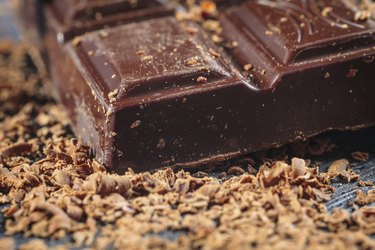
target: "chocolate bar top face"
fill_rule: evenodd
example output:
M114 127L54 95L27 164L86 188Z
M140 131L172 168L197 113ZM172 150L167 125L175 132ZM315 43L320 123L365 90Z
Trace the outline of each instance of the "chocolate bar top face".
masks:
M229 30L227 38L237 40L240 45L233 52L234 59L243 65L249 63L253 65L253 75L260 88L271 88L278 82L283 75L316 65L317 60L321 65L337 60L342 60L346 57L362 57L371 51L375 45L375 22L370 19L359 21L354 20L357 9L347 1L315 0L289 0L258 0L254 1L248 1L242 5L234 7L224 12L222 16L223 25Z
M198 26L184 26L171 17L142 22L113 28L103 31L94 32L84 35L78 45L71 45L78 56L83 69L88 69L88 76L95 88L105 97L105 101L112 104L128 102L132 100L128 97L140 97L144 95L148 98L155 97L195 87L199 85L206 85L219 82L231 76L230 69L225 63L222 57L215 50L212 44L208 41L208 37L203 37L202 32ZM116 100L110 98L111 93L116 93ZM189 32L193 29L193 33Z

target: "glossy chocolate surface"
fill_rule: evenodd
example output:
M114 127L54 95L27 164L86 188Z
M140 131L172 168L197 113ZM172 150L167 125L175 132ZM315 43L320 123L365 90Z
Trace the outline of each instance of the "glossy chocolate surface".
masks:
M119 1L107 1L108 5L102 6L103 1L88 1L89 14L78 4L64 0L47 7L47 17L50 22L46 42L51 64L51 72L58 100L66 107L70 115L72 128L78 137L93 148L97 158L109 167L121 171L132 166L137 172L169 166L185 167L208 163L271 147L333 129L357 129L375 124L375 90L373 80L375 76L375 23L370 18L354 21L358 9L348 1L296 1L267 0L245 1L232 5L221 5L219 16L225 39L239 44L229 51L211 41L209 34L198 25L191 22L179 22L172 16L160 18L154 11L155 5L132 9L129 5L117 13L111 6ZM103 29L92 13L102 9L102 20L118 15L127 16L127 24ZM86 23L78 33L82 35L62 44L65 40L58 39L62 26L65 34L73 34L78 30L71 23ZM168 9L169 4L159 2L159 9Z

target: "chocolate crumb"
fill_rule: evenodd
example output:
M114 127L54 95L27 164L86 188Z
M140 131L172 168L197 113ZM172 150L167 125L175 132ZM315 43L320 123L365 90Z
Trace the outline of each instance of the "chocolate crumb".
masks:
M370 18L371 16L371 12L368 10L363 10L355 12L354 21L364 21Z
M364 187L375 186L374 182L372 181L367 181L359 180L359 186Z
M200 76L197 78L197 82L200 83L206 83L208 79L206 77Z
M80 36L75 37L72 41L72 45L74 46L77 46L81 43L82 39Z
M349 167L349 161L345 159L341 159L333 162L330 165L327 172L327 177L331 180L337 177L343 177L349 182L356 180L360 177L352 171Z
M269 30L266 30L265 33L267 36L272 36L273 35L273 31Z
M251 70L253 68L252 64L245 64L243 67L244 70L247 71Z
M375 202L375 189L373 189L369 191L366 193L365 194L362 190L358 189L356 193L356 196L355 203L361 206L363 206Z
M355 160L361 162L365 162L369 160L369 153L358 151L356 151L351 153L351 157Z
M211 48L210 47L208 51L213 57L217 58L220 57L220 54Z
M140 126L141 122L140 120L138 120L134 121L131 125L130 128L133 129L139 126Z
M331 7L324 7L322 11L321 10L321 15L325 17L327 17L329 14L330 13L332 12L333 8Z
M153 60L153 56L149 55L146 55L142 57L142 61L149 61Z
M188 59L186 63L187 65L191 66L195 65L199 63L199 58L195 57Z
M160 138L158 143L156 147L159 149L163 149L166 145L166 143L164 139L162 138Z
M116 89L112 91L113 92L108 93L108 98L110 99L114 98L118 95L119 91L120 90Z

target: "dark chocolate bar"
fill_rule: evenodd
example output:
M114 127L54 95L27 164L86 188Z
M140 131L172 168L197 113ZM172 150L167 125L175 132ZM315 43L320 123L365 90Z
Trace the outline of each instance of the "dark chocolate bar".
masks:
M47 19L50 23L47 38L47 46L51 62L51 73L58 98L69 112L72 127L77 136L94 149L97 158L107 166L120 171L132 166L137 172L169 166L187 167L220 160L271 147L333 129L357 129L375 124L375 70L375 22L369 18L355 18L359 10L349 1L306 1L256 0L221 9L219 15L223 30L223 36L237 46L228 51L213 43L208 35L199 25L187 22L179 22L172 16L160 18L160 13L165 16L170 14L168 5L159 2L157 7L148 4L134 9L124 4L113 9L102 1L90 1L89 12L66 0L53 2L47 9ZM122 16L121 21L132 24L116 25L117 16ZM110 27L103 29L103 19L110 20ZM101 13L96 19L96 12Z

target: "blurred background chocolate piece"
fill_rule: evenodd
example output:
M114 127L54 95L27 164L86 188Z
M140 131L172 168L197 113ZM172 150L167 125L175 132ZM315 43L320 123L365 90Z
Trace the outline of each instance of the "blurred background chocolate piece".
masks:
M15 14L17 21L22 32L23 38L24 41L32 45L40 51L44 51L43 37L45 29L45 21L44 17L43 4L47 3L47 0L12 0L8 3L12 3Z
M174 4L170 3L162 3L166 1L150 0L139 0L135 1L123 0L97 0L93 1L79 0L55 0L46 5L46 9L48 17L48 25L56 34L60 43L62 43L86 32L92 31L107 27L115 26L131 22L142 20L149 18L155 18L174 14Z
M12 7L10 1L6 0L0 0L0 39L5 40L5 39L9 40L18 41L20 40L20 33L15 21L15 15L13 14Z

